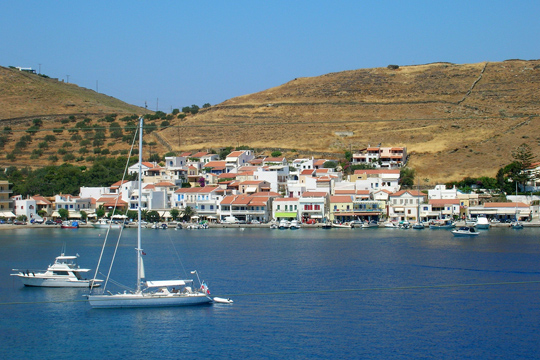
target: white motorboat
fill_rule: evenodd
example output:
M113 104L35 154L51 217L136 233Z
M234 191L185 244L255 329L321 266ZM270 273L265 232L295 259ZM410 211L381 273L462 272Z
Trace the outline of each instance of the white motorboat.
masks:
M122 227L122 225L121 223L111 222L110 220L102 218L91 224L95 228L104 229L108 229L109 227L113 229L118 229Z
M490 227L490 223L486 216L478 216L477 219L475 226L478 229L489 229Z
M522 223L518 221L515 221L511 223L511 227L514 229L523 229L524 227Z
M228 304L232 304L233 302L234 301L229 298L225 299L225 298L218 297L214 297L213 300L214 302L219 303Z
M479 234L474 227L469 227L465 226L451 231L454 236L457 237L461 237L478 236Z
M398 229L399 227L399 225L397 223L389 221L384 223L384 227L387 228Z
M194 289L194 280L179 280L143 281L146 277L142 258L143 252L142 246L141 215L142 201L139 195L137 211L138 211L137 246L137 267L136 271L137 275L136 289L132 291L126 291L114 294L110 292L105 292L108 280L110 276L110 271L102 288L95 290L92 287L90 292L87 296L89 303L92 308L120 308L153 307L184 306L210 303L214 300L209 296L210 292L206 284L200 281L197 271L192 271L191 274L196 274L200 284L200 288ZM142 170L143 118L141 117L139 123L139 151L138 188L141 189L142 181ZM106 238L102 248L105 249L107 239Z
M364 222L362 225L362 228L378 228L378 222L374 220L372 220L368 222Z
M292 220L290 223L289 229L294 230L296 230L300 228L300 224L298 220Z
M332 223L331 226L335 228L346 228L351 229L352 227L350 223L344 222L346 223Z
M420 222L416 222L418 223L414 223L412 226L413 229L420 230L425 228L424 224Z
M289 229L291 224L288 220L282 219L279 223L278 227L280 230Z
M101 280L89 279L82 278L82 274L91 271L88 269L80 268L76 262L78 255L70 256L63 254L55 258L55 262L53 264L48 266L47 270L29 270L13 269L13 271L18 271L18 273L12 274L10 275L19 277L25 286L42 287L88 287L92 286L96 287L100 286Z

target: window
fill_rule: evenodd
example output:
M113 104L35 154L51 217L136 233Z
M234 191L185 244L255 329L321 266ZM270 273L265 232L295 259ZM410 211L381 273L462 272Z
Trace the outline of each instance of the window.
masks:
M210 205L210 210L213 210L214 208L214 206L212 205Z
M314 205L314 210L320 210L320 205Z

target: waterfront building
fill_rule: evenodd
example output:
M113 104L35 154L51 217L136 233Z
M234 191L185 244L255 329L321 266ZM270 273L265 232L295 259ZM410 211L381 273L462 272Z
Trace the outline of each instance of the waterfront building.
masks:
M328 219L329 213L329 193L325 192L309 191L305 191L299 199L299 209L302 222L308 222L311 218L318 222L322 222Z
M457 199L458 197L458 191L455 186L451 189L447 189L445 185L436 185L433 189L429 189L428 192L428 197L430 200L433 199Z
M388 218L392 221L411 221L409 222L417 221L418 206L426 202L427 195L421 192L414 190L402 190L389 195L388 212ZM421 218L422 214L420 214Z
M462 209L461 205L462 201L458 199L444 198L442 199L430 199L428 204L432 206L430 212L426 217L428 218L439 219L450 219L461 218L466 217L465 208Z
M279 221L282 219L288 220L299 219L299 198L291 197L286 198L274 198L272 206L272 218L277 221Z
M521 221L532 219L532 211L529 205L521 202L487 202L482 205L484 206L469 207L469 212L472 219L482 215L486 216L487 218L501 221L512 220L516 218Z
M9 195L13 192L9 189L11 184L5 180L0 180L0 217L11 217L15 215L12 213L13 207L13 202L11 199L11 195Z
M241 221L245 221L248 222L254 220L262 222L267 222L270 220L272 213L271 214L273 196L260 196L257 194L252 195L252 196L244 194L239 194L237 195L228 195L224 197L220 204L220 218L222 222L228 217L234 217Z

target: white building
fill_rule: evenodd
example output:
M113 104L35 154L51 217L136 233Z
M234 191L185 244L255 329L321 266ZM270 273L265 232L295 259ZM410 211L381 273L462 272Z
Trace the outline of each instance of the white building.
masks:
M458 192L455 186L451 189L447 189L445 185L436 185L434 189L432 189L428 190L428 198L433 200L440 199L456 199L458 198L457 193L458 195Z

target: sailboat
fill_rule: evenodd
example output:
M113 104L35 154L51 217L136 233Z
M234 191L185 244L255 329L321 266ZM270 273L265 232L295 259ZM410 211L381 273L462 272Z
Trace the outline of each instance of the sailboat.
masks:
M89 303L92 308L130 308L184 306L210 303L214 300L209 296L210 292L207 286L204 282L201 283L197 271L192 271L191 274L196 274L200 284L200 288L194 289L194 280L166 280L150 281L146 280L142 255L144 255L141 236L141 209L142 205L141 196L139 192L138 203L138 220L136 257L137 265L137 282L135 291L125 291L121 293L114 294L110 292L105 292L106 284L100 289L95 291L92 287L90 292L87 296ZM139 154L138 185L139 191L142 187L142 166L143 118L139 118Z

